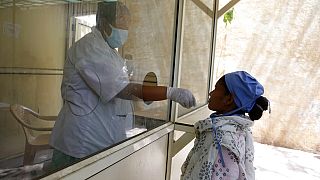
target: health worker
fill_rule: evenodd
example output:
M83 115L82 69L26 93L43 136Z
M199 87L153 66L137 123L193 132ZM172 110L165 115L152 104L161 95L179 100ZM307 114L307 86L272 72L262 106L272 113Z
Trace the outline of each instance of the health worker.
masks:
M107 147L126 139L126 128L128 119L132 118L132 109L127 107L131 100L136 97L148 101L159 101L169 99L179 103L184 107L189 108L195 105L195 99L192 93L188 90L180 88L161 86L145 86L135 83L130 83L123 58L119 54L116 48L120 48L127 40L130 21L130 14L128 8L121 2L116 1L114 2L99 2L96 16L97 26L92 28L92 31L75 43L68 51L66 60L64 66L64 73L61 88L61 92L64 103L60 111L51 136L50 144L54 149L52 161L50 169L62 167L75 162L82 158L106 148Z

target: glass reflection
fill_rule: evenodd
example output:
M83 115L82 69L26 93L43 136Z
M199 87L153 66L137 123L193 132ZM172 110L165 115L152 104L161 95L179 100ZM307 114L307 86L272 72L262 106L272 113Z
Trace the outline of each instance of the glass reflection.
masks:
M211 59L212 27L212 19L204 7L209 8L212 12L213 6L213 0L206 0L204 1L185 1L184 9L183 32L183 40L181 48L181 71L180 86L189 89L195 93L195 97L197 97L197 107L201 107L207 103L208 96L209 78L210 77L209 72ZM191 109L186 109L179 106L178 112L178 116L181 116L193 110Z

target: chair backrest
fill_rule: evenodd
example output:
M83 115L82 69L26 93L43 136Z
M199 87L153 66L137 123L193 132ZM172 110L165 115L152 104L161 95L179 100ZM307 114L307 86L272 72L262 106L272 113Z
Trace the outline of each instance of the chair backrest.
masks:
M54 119L55 116L40 116L39 114L28 108L18 104L13 104L11 105L10 106L10 110L13 115L18 122L22 125L27 141L29 142L34 139L34 137L32 133L32 131L51 131L52 129L52 127L37 127L31 122L34 120L50 120Z

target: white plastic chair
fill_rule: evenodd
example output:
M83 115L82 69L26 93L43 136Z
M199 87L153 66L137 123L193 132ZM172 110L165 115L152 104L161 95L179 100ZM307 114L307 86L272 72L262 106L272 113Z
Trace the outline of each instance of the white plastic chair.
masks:
M47 121L55 121L57 118L57 116L42 116L30 109L18 104L12 104L14 105L10 105L10 110L13 115L18 122L20 123L23 128L26 139L25 148L24 158L23 163L24 165L28 165L33 164L34 158L37 151L46 149L50 149L49 142L51 132L49 131L52 131L53 125L48 127L42 127L36 126L31 122L44 120ZM36 135L31 131L38 131L47 132L49 133Z

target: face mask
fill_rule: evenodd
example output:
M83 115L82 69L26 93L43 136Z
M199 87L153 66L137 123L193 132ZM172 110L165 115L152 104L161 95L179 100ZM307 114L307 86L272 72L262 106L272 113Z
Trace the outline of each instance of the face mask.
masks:
M110 36L106 38L106 40L110 47L114 48L118 48L122 46L125 42L127 40L128 34L128 30L119 29L114 27L110 24L110 26L112 29L111 35Z

